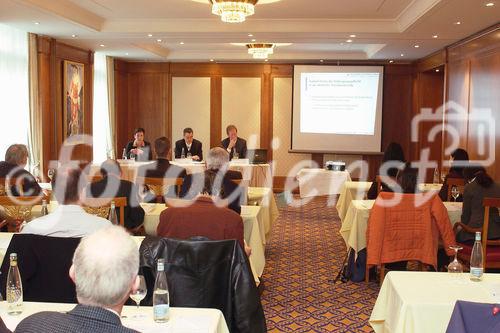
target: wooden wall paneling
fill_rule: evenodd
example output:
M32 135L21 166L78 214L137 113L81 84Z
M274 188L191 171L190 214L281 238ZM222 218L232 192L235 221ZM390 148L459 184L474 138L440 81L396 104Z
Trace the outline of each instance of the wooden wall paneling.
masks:
M418 72L425 72L436 68L445 65L447 58L446 51L447 50L443 49L428 56L422 59L418 60L416 64L416 68Z
M166 113L166 135L170 140L172 147L175 141L172 135L172 76L173 75L169 74L165 77L162 78L167 80L166 85L167 86L166 93L167 106Z
M221 146L220 145L222 139L221 135L222 129L222 76L212 76L211 79L210 107L210 125L211 129L210 134L210 148Z
M271 151L271 144L273 129L273 123L272 110L273 106L272 91L272 83L270 71L270 66L269 68L269 72L263 73L261 76L261 104L260 111L261 113L260 118L260 147L268 150L268 158L271 159L270 155Z

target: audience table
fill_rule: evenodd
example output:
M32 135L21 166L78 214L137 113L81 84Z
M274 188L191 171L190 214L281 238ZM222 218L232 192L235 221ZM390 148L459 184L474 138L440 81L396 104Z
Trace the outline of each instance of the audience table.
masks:
M359 200L366 199L366 196L369 190L372 185L372 182L360 181L346 181L341 188L340 195L337 202L336 206L340 219L342 220L344 219L350 204L352 200ZM442 184L421 183L417 186L421 192L438 191L442 188Z
M223 315L221 311L216 309L188 308L170 308L170 320L166 323L156 323L153 319L153 309L149 306L141 306L139 310L134 306L125 306L122 312L121 320L123 325L129 328L142 332L149 333L163 332L194 333L228 333L229 331ZM75 304L51 303L24 302L22 314L13 316L7 314L7 306L6 302L1 302L0 307L0 315L6 325L10 330L14 331L19 322L28 316L43 311L49 311L66 312L74 308ZM137 314L141 316L137 318L133 316Z
M248 181L248 186L257 187L265 187L272 188L272 181L271 168L269 164L251 164L240 162L238 160L230 162L229 170L239 171L242 173L243 179ZM131 181L135 181L138 168L152 163L154 162L139 162L128 160L118 160L122 170L122 178ZM203 172L206 168L205 162L186 162L174 161L170 163L185 168L188 174ZM100 175L100 164L92 164L90 171L92 175Z
M300 196L301 198L317 196L324 196L340 194L343 184L347 181L351 181L350 174L346 171L333 171L317 168L304 168L299 171L296 177L299 184Z
M405 272L391 271L385 277L369 321L375 332L408 333L440 333L445 332L457 300L486 303L499 303L500 279L500 274L485 274L482 281L478 282L470 281L468 273L459 274L428 272Z
M352 248L357 253L366 247L366 233L370 211L375 203L375 200L352 200L345 216L345 217L342 221L340 233L346 244L347 248ZM462 202L443 202L448 212L449 218L452 225L460 221L462 209Z

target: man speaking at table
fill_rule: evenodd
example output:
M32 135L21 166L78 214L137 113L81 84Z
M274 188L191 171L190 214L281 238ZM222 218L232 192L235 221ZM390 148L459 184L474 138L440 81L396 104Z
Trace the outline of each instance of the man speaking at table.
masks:
M199 141L193 138L193 129L188 127L183 130L183 139L176 141L175 146L175 159L183 158L182 156L186 157L190 157L195 161L199 161L203 160L202 143Z
M240 158L246 158L247 153L247 149L246 140L243 139L237 136L237 129L235 125L228 125L226 129L226 134L227 132L228 137L221 142L221 146L229 153L230 160Z
M82 239L74 254L73 263L69 272L71 279L75 282L78 305L67 313L45 311L34 314L21 321L14 332L22 333L121 333L132 333L136 331L123 326L120 319L121 311L131 292L137 290L139 283L137 276L139 265L139 252L135 241L122 227L112 226L100 230Z

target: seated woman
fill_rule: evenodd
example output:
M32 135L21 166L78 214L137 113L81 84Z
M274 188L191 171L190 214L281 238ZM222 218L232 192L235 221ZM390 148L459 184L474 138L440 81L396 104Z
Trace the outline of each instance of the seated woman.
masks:
M381 168L386 163L393 163L397 165L403 166L405 162L405 158L403 150L400 144L393 142L391 142L387 147L384 153ZM367 198L371 200L375 199L378 194L378 184L375 178L367 194ZM395 167L387 168L387 173L386 175L394 179L396 179L399 169ZM393 192L390 186L382 182L381 187L382 187L381 191L389 192Z
M471 228L481 229L484 221L484 208L482 202L485 197L492 197L496 198L500 197L500 185L494 182L483 167L478 165L473 165L464 169L464 175L466 182L463 197L463 206L462 210L461 223ZM490 220L488 232L488 239L496 239L500 238L500 218L497 208L490 208ZM457 241L461 243L473 243L475 237L474 233L468 232L462 228L456 235Z
M447 201L448 189L448 179L464 179L463 171L469 160L468 152L463 149L459 148L452 152L450 157L451 165L449 172L446 176L440 191L439 195L442 201ZM462 196L459 196L456 201L462 201Z
M126 157L129 159L134 159L138 161L148 161L152 160L152 153L150 143L144 140L145 132L144 128L137 128L134 132L134 140L128 143L125 149Z

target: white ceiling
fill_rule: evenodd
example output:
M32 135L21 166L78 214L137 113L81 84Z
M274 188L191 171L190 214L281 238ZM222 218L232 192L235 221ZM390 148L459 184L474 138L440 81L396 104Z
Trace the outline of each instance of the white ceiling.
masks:
M277 47L269 61L308 61L322 59L394 59L399 62L421 58L450 44L500 21L500 1L462 0L260 0L256 7L256 14L241 24L222 23L218 17L212 15L209 0L0 0L0 22L27 31L50 36L69 44L97 51L103 51L109 55L131 60L162 61L205 61L212 59L219 61L253 61L244 46L233 45L237 43L249 43L253 37L258 42L291 43L291 45ZM489 2L493 2L495 6L484 6Z

